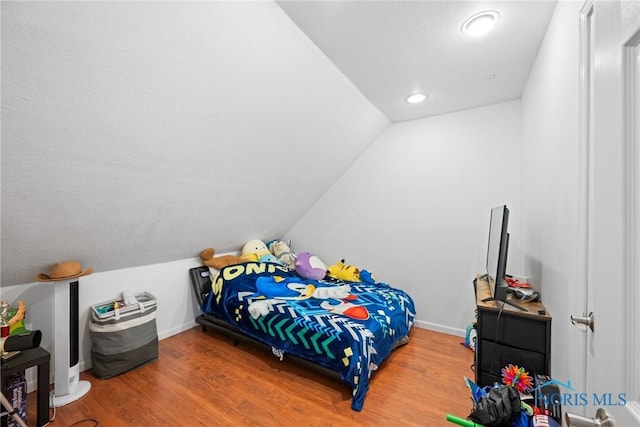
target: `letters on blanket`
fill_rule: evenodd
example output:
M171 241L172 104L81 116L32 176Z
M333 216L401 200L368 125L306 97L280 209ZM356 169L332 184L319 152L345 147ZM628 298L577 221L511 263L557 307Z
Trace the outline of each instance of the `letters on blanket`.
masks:
M227 267L220 271L213 283L213 288L203 306L204 312L218 315L251 336L277 349L315 362L340 373L343 380L351 386L353 394L352 409L361 410L371 374L389 354L399 340L406 336L412 326L415 313L414 302L408 294L383 283L369 283L303 279L280 265L265 263L246 263Z

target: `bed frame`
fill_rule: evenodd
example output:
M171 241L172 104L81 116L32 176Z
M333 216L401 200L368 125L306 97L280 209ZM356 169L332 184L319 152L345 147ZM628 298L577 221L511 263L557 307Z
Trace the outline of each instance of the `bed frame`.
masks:
M247 335L240 330L214 315L204 313L197 316L195 320L201 327L202 331L205 332L210 328L215 331L225 334L234 340L234 346L241 342L263 348L271 352L271 347ZM210 292L212 288L212 281L209 267L205 266L202 266L189 269L190 277L199 307L202 307L203 303ZM290 360L309 369L315 370L326 376L341 380L339 373L310 361L291 354L285 354L283 359Z

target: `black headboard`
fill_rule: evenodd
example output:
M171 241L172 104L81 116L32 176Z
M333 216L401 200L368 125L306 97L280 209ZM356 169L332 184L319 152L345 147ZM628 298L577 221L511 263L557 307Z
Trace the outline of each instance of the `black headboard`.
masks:
M211 275L209 267L205 266L198 267L190 268L189 272L193 288L199 305L201 308L204 301L211 290L212 284Z

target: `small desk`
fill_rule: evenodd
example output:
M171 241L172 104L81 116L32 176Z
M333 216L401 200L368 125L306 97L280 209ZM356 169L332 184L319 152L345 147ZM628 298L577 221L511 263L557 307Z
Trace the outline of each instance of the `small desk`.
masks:
M1 362L2 393L6 395L7 387L5 378L10 375L32 367L37 367L37 427L45 426L49 421L49 391L50 369L50 353L41 347L33 349L22 350L21 354L7 361Z

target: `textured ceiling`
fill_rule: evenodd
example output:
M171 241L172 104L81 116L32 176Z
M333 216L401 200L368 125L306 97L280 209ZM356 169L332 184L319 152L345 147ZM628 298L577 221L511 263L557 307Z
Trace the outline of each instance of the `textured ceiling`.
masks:
M278 1L279 5L287 14L357 87L369 100L393 122L410 120L519 98L555 7L555 1L448 1ZM461 33L461 25L469 16L484 10L497 10L502 17L492 32L479 38L471 38ZM412 105L405 102L406 96L416 92L426 92L429 97L425 103Z

